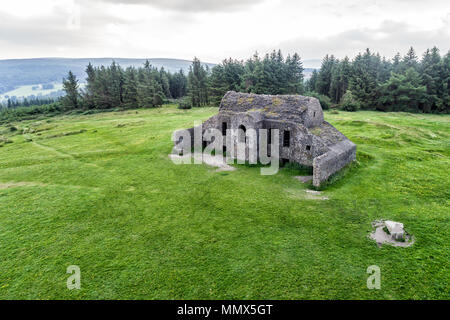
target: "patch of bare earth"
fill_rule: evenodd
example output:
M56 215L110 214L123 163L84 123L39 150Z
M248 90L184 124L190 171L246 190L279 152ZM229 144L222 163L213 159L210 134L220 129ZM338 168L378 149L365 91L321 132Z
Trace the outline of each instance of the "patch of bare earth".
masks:
M285 190L289 195L289 197L298 199L313 200L328 200L330 199L326 196L322 195L322 192L320 191L311 190L307 189L306 190L302 189L285 189Z
M203 163L209 166L216 167L217 167L216 173L217 172L228 171L232 171L236 170L236 168L227 164L226 160L223 156L203 155L202 158L202 163ZM192 158L191 154L184 155L182 156L171 154L168 156L173 160L183 160L187 161Z

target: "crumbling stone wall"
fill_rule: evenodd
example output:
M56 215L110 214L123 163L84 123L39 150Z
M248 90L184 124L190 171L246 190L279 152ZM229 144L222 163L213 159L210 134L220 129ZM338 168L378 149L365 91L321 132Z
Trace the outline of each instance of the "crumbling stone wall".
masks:
M317 187L323 182L327 180L330 176L340 170L345 166L356 159L356 145L349 140L344 140L335 145L330 148L331 150L324 154L313 159L313 185Z

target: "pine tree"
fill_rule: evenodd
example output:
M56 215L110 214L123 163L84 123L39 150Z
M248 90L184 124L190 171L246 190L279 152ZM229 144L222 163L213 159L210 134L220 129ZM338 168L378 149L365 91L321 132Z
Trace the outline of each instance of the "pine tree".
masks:
M412 46L410 48L407 53L403 58L403 64L402 71L405 71L410 68L417 69L418 65L418 58L416 54L415 55L415 51Z
M170 98L168 99L172 98L170 90L169 77L167 73L164 69L162 66L159 72L159 82L161 86L162 91L165 97Z
M392 72L396 73L400 73L402 68L402 60L401 56L399 52L396 52L398 53L394 56L392 66Z
M293 53L292 57L288 57L286 60L287 74L286 93L291 94L300 94L304 92L304 78L303 73L304 71L303 64L300 57L297 53Z
M380 103L378 107L380 110L387 111L406 111L413 112L424 111L424 106L426 102L426 87L421 84L422 80L419 74L415 69L411 67L404 72L404 74L399 74L393 73L389 81L382 85L381 90L382 94L379 100Z
M203 106L209 103L209 99L208 74L208 70L201 64L200 60L195 57L189 71L188 78L188 88L189 96L192 106L197 107Z
M331 82L329 96L334 103L339 103L343 96L346 92L348 88L350 77L351 79L351 65L347 56L342 61L336 60L336 62L332 68Z
M248 59L245 64L245 71L244 73L242 86L244 91L247 92L251 92L256 93L255 86L258 81L257 78L257 72L260 68L261 61L257 52L255 52L252 58Z
M149 61L145 61L144 68L140 68L138 72L137 98L139 107L146 108L154 107L154 103L153 98L156 93L157 93L156 86L151 67Z
M338 60L336 60L336 64L332 67L331 72L331 77L330 88L328 94L329 97L331 98L332 102L337 103L339 102L343 94L341 90L341 82L340 84L341 78L341 65Z
M219 105L222 98L224 94L228 91L240 91L242 86L245 69L242 61L235 60L229 59L225 59L221 64L214 67L211 72L210 81L211 103L214 105Z
M85 88L83 92L84 100L86 107L90 109L95 108L95 102L94 97L96 89L95 88L95 78L96 72L92 64L89 62L88 66L87 66L85 71L87 75Z
M441 84L443 93L442 98L442 106L437 110L435 111L442 113L450 113L450 49L444 57L443 56L441 67Z
M135 67L130 67L125 70L124 74L123 95L123 107L128 108L138 107L138 90L137 73Z
M306 85L306 89L308 92L312 92L315 91L316 87L317 80L318 76L318 72L315 68L312 73L310 78L307 80Z
M332 74L333 68L337 62L334 56L330 55L332 56L326 55L322 62L322 64L317 78L315 91L316 91L321 94L325 95L329 95L331 86Z
M225 71L223 65L218 65L212 68L211 79L211 85L210 89L211 95L211 101L213 105L218 106L223 96L226 92L230 90L230 87L226 80Z
M69 71L68 76L68 77L63 79L63 90L64 90L66 94L64 98L62 99L63 105L67 108L74 109L78 108L79 104L79 96L78 87L79 89L78 81L72 71Z
M378 75L378 81L381 83L383 83L389 80L393 67L392 63L384 57L383 57L381 61L380 69Z
M123 72L121 68L113 61L111 65L107 70L107 78L109 90L111 107L118 107L122 105L123 99Z
M94 103L97 109L108 109L113 107L112 100L111 87L110 82L109 71L106 67L102 66L96 70L95 80L94 85L95 90L94 97Z
M359 54L354 60L352 65L353 73L350 82L349 87L356 100L361 104L361 108L368 109L376 107L380 93L379 70L381 63L380 56L372 54L368 48L363 54Z
M174 74L173 75L169 73L169 83L170 93L172 97L172 98L177 99L186 96L187 92L187 79L182 69L180 71Z
M427 90L425 112L432 112L438 110L442 108L443 102L442 98L444 93L441 78L442 80L442 63L438 48L434 47L434 48L425 52L422 58L420 65L420 70L422 78L422 84L426 86Z

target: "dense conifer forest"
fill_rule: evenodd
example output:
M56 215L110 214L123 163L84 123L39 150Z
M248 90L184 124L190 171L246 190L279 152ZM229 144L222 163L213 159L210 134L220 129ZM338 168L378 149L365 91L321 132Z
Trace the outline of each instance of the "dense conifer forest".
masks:
M351 60L347 56L341 59L329 54L323 58L321 68L314 71L309 79L305 80L303 73L303 64L299 54L283 56L280 50L272 52L261 57L256 53L246 61L229 58L211 69L195 57L187 75L181 70L175 73L153 67L148 61L140 68L131 67L123 68L114 62L109 66L94 67L90 63L86 69L86 87L80 88L78 79L71 71L63 81L63 85L66 95L55 103L60 103L63 109L79 109L146 108L157 107L168 101L177 101L180 108L198 107L211 105L218 106L223 95L230 90L261 94L300 94L318 97L324 109L337 107L347 111L367 110L390 111L401 111L427 113L450 113L450 51L443 56L436 47L426 50L419 59L412 46L405 55L397 53L391 60L367 49ZM9 102L2 109L16 108L21 106L42 105L53 101L36 100L34 101Z

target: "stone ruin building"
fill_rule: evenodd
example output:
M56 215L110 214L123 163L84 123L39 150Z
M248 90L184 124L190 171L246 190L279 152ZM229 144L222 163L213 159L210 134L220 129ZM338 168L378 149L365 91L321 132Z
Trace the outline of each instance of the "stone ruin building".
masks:
M356 145L352 142L329 123L325 121L320 103L316 98L297 95L265 95L241 93L230 91L225 94L221 102L218 114L210 118L203 123L203 132L210 128L219 129L224 136L228 129L241 129L244 133L248 128L268 130L268 141L270 145L270 129L279 129L279 158L282 163L290 162L313 168L313 186L319 186L332 175L354 160L356 156ZM193 144L193 136L194 128L188 129L191 133ZM226 149L226 139L224 139L224 152Z

